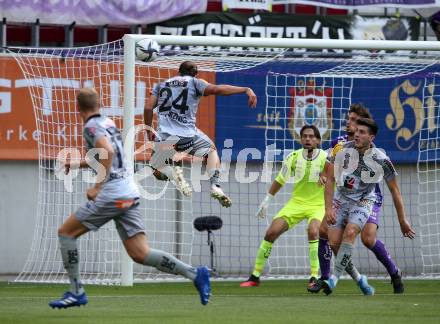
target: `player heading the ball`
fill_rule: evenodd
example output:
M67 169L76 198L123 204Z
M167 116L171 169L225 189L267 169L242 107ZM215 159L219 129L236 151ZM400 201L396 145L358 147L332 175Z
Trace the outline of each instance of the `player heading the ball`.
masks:
M153 115L153 109L157 108L158 120L157 137L151 129L146 131L150 140L157 142L150 165L155 171L155 176L159 179L172 179L177 188L184 196L191 196L192 189L184 178L181 168L177 166L170 166L169 159L176 151L203 158L207 165L207 170L211 184L211 197L218 200L223 207L230 207L232 202L230 198L224 193L219 183L220 171L220 160L215 146L209 137L196 127L196 116L201 98L205 96L216 95L227 96L242 93L248 95L248 106L255 109L257 102L257 98L253 90L247 87L240 87L229 85L214 85L196 77L198 73L197 65L190 61L185 61L179 65L178 75L157 84L153 90L152 94L147 103L144 114L144 122L148 127L152 127ZM171 146L173 152L169 153L163 152Z

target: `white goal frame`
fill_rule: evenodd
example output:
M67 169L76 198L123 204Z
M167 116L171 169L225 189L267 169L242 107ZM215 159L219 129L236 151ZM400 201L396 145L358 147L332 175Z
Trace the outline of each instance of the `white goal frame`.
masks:
M123 36L124 46L124 102L123 125L123 134L126 145L127 159L131 163L131 167L134 168L134 133L128 131L134 126L135 86L135 43L141 39L148 38L156 41L161 45L204 46L241 47L272 48L282 48L287 49L291 48L308 49L334 49L357 50L394 50L417 51L434 51L440 53L440 42L428 41L394 41L360 40L305 39L273 38L233 37L203 36L182 36L160 35L136 34L127 34ZM121 245L122 254L121 261L121 284L127 286L133 285L133 263Z

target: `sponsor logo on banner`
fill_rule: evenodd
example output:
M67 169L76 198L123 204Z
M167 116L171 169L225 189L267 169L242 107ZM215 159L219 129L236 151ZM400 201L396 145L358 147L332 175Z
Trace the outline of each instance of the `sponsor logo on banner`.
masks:
M435 133L440 127L438 116L440 116L440 110L437 92L438 94L439 89L435 79L429 80L404 80L392 90L389 97L390 107L390 113L386 114L385 121L386 127L395 134L394 141L397 148L402 151L408 151L416 149L418 143L421 150L434 149L440 148L440 142L438 137ZM421 131L425 133L419 138Z
M78 73L87 78L79 79L72 74L67 78L62 69L55 69L46 77L37 76L25 78L15 60L9 57L0 57L0 68L2 75L0 79L0 160L5 159L19 160L38 159L38 144L40 144L43 159L54 159L62 148L82 148L84 144L82 134L82 122L76 110L75 98L78 90L82 87L91 87L95 84L101 84L101 113L114 119L118 127L122 126L123 105L119 73L120 65L106 62L101 67L114 71L114 77L110 76L102 83L91 64L87 69L78 67L79 60L65 60L66 68ZM148 95L155 83L170 76L169 69L144 71L139 67L139 74L136 80L135 93L135 106L136 124L142 123L143 112ZM201 108L197 114L198 121L197 126L205 132L210 138L214 138L215 132L215 97L207 97L202 99ZM214 73L200 72L200 76L212 83L216 83ZM42 59L35 62L36 66L45 66L54 63L49 60ZM135 144L140 147L144 142L140 133ZM32 100L29 89L34 97ZM37 116L38 126L36 122L35 116Z
M276 13L263 13L263 12L248 14L227 12L229 13L208 13L201 15L191 15L148 25L147 34L169 35L247 37L287 38L340 39L392 39L399 40L405 37L405 39L418 40L420 32L420 21L414 17L391 18L361 17L350 15L342 16L298 15L292 20L292 15ZM284 51L283 49L269 48L253 48L257 51L272 52ZM233 52L242 51L243 46L235 46L222 49ZM175 45L166 45L163 49L179 50L185 46ZM324 49L323 52L332 52L341 53L345 50L337 49ZM221 46L206 46L209 51L219 51ZM293 52L298 53L305 52L305 49L293 48ZM189 48L201 49L197 46L189 46Z
M300 138L300 130L305 125L314 125L319 129L322 139L327 139L330 135L330 131L332 124L332 98L333 90L330 88L321 86L317 86L313 79L306 80L308 81L299 80L297 86L290 89L291 101L290 99L289 129L293 138L298 139Z

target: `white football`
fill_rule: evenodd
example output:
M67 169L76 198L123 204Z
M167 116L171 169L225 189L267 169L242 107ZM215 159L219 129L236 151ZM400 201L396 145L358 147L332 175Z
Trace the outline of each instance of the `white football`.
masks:
M155 60L160 50L160 46L156 41L149 39L145 38L147 39L138 40L140 41L136 42L135 48L136 58L141 61L148 62Z

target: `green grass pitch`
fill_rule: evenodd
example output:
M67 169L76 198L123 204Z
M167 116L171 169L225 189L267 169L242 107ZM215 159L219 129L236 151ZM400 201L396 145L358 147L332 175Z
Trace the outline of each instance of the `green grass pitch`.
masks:
M405 295L393 295L390 283L383 280L372 280L371 284L376 287L376 296L363 297L354 282L347 280L340 281L336 291L330 296L308 294L305 288L306 280L292 281L263 281L259 288L240 288L237 282L212 282L213 295L208 306L200 305L198 294L191 283L161 283L137 284L133 287L103 286L87 286L86 290L89 298L89 304L85 307L57 310L50 309L47 304L49 300L60 297L65 289L65 285L12 284L0 283L0 324L32 323L57 324L71 323L80 324L91 323L95 324L166 323L263 323L267 324L280 323L386 323L440 323L440 280L405 280Z

